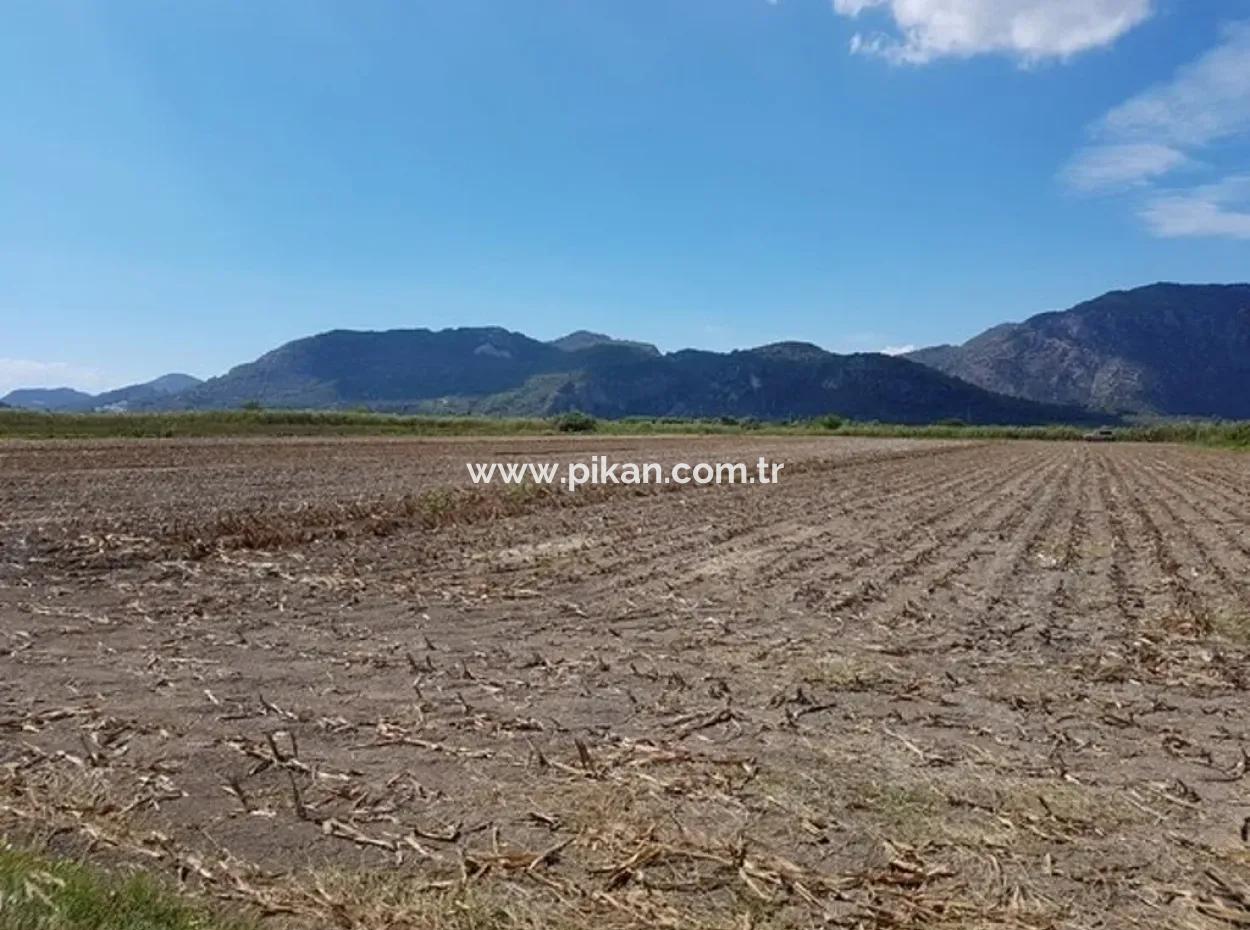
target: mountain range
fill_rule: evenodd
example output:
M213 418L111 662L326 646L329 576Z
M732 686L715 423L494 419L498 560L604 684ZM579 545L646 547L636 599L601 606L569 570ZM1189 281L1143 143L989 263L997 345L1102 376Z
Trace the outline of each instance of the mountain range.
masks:
M579 410L598 416L748 417L778 419L835 413L857 419L912 423L957 419L972 423L1110 422L1127 413L1250 419L1250 285L1155 285L1107 294L1069 309L995 327L960 346L935 346L897 357L874 353L838 355L807 343L788 342L726 353L692 350L663 353L654 346L581 330L547 343L498 327L372 331L335 330L290 342L206 382L180 374L94 396L64 388L13 391L0 404L54 411L196 409L226 409L255 404L270 408L329 409L365 408L396 412L544 415Z
M182 373L171 373L143 383L130 385L96 395L68 388L35 388L14 390L0 400L0 406L55 412L121 411L159 406L179 394L202 383L200 379Z
M908 358L995 392L1040 402L1075 405L1103 412L1250 419L1250 285L1199 285L1157 284L1136 289L1112 292L1062 312L1043 313L1025 321L996 326L960 346L937 346L910 353Z
M840 356L805 343L786 343L727 353L686 350L662 355L655 347L582 332L546 343L498 327L374 332L334 331L294 341L176 396L171 403L185 409L234 408L252 403L279 408L368 408L381 411L506 415L550 415L577 409L597 416L748 417L775 419L837 413L859 419L878 419L912 423L953 417L972 422L1037 423L1089 418L1082 411L1004 397L906 360L878 354Z

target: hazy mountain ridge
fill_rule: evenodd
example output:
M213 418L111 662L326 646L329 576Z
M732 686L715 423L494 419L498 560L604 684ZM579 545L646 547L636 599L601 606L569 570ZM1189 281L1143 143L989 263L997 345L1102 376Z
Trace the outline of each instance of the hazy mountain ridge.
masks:
M127 386L95 395L69 388L35 388L13 390L2 399L4 406L52 412L86 412L96 410L124 410L169 399L201 383L200 379L181 373L170 373L147 382Z
M662 355L654 347L604 337L587 340L585 348L566 349L497 327L369 332L338 330L294 341L175 397L175 406L191 409L232 408L254 403L267 407L306 408L368 407L376 410L521 415L545 415L577 409L601 416L736 416L778 419L834 412L862 419L921 422L953 417L971 422L1034 423L1089 420L1088 413L998 396L904 359L875 354L839 356L805 343L784 343L728 353L688 350Z
M170 373L145 383L131 385L115 390L96 395L94 399L94 408L125 410L151 402L174 397L201 384L202 380L183 373Z
M1164 283L1107 294L1064 311L1043 313L1023 322L996 326L960 346L937 346L910 353L905 357L992 391L1039 402L1072 404L1098 410L1182 416L1250 418L1250 285L1185 285Z
M6 404L15 408L63 412L82 411L90 410L94 399L93 395L70 388L38 388L16 389L7 394L3 399Z

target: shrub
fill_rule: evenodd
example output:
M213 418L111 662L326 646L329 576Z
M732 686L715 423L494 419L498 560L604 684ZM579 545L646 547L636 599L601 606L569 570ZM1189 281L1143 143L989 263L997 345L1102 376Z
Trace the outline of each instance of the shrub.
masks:
M597 421L594 417L579 411L571 411L556 418L555 423L557 430L568 433L589 432L597 429Z
M835 431L841 429L845 422L843 418L834 414L828 414L818 419L817 424L820 428L831 431Z

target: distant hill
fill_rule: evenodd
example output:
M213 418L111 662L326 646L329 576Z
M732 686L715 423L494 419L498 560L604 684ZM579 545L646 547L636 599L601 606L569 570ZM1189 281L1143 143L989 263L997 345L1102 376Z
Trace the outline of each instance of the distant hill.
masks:
M126 410L169 399L202 383L201 379L182 373L170 373L145 383L131 385L97 395L93 399L93 409Z
M43 411L69 412L90 410L93 405L94 396L72 388L45 388L17 389L6 395L2 400L9 406L18 408Z
M52 412L85 412L95 410L124 410L139 406L155 404L169 400L184 391L201 383L200 379L184 374L174 373L165 375L146 383L132 385L97 395L93 395L69 388L35 389L21 389L13 391L3 398L4 404L11 407Z
M443 396L484 395L512 389L538 372L575 368L580 353L571 353L499 327L450 329L435 332L423 329L368 332L337 330L290 342L178 396L178 405L193 408L231 408L254 402L274 407L300 408L409 405Z
M183 373L170 373L152 380L138 387L146 387L151 390L168 395L176 394L196 386L202 383L202 379Z
M992 391L1039 402L1077 405L1097 410L1239 419L1250 418L1250 285L1199 285L1158 284L1125 291L1115 291L1062 312L1043 313L1020 323L995 326L961 346L938 346L909 353L908 358Z
M251 403L280 408L347 408L359 406L391 411L470 412L504 415L543 415L578 409L598 416L730 416L781 419L834 412L851 417L913 423L955 418L974 423L1086 422L1090 416L1076 409L1048 406L999 396L909 361L876 354L840 356L803 343L785 343L726 354L689 350L665 355L616 340L597 341L572 351L494 327L376 332L334 331L294 341L161 403L189 409L235 408Z
M661 354L655 346L647 343L617 339L606 335L585 330L579 330L552 341L548 344L565 351L576 351L603 346L611 346L631 348L652 356L657 356Z

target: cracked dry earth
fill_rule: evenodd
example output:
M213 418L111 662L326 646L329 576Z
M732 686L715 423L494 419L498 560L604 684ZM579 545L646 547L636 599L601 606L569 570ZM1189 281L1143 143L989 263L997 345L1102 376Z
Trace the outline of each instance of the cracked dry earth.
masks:
M0 830L163 870L199 893L252 906L279 927L493 927L1224 928L1250 925L1250 457L1170 446L681 437L677 439L9 443L0 449ZM570 460L594 451L636 460L771 459L787 463L779 486L535 494L466 489L463 462L518 457Z

